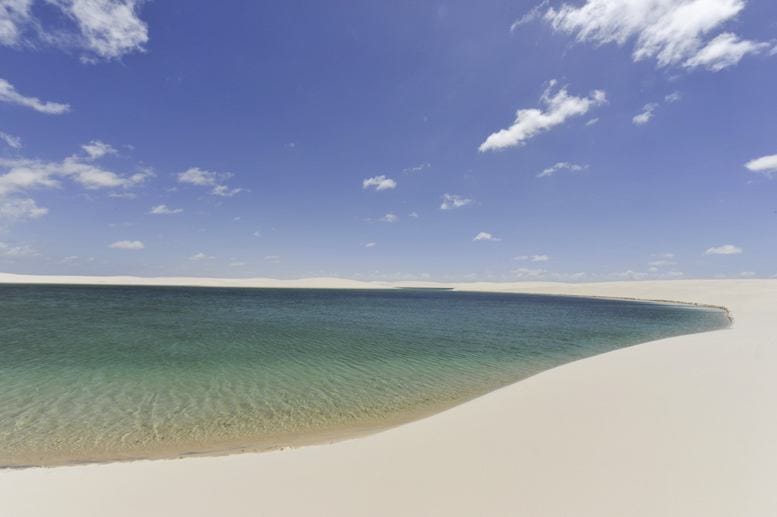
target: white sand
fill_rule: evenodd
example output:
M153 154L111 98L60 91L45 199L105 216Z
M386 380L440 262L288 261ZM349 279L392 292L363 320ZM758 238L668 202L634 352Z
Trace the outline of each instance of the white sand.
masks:
M585 284L468 284L459 288L672 300L727 306L736 320L732 329L656 341L564 365L429 418L371 436L332 444L270 453L0 472L0 516L34 516L407 515L647 516L777 516L777 280L680 281ZM314 285L341 287L319 279Z

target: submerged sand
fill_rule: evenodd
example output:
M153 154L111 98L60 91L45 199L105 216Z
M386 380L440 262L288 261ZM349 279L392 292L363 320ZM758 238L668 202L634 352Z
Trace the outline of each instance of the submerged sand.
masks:
M456 289L539 293L690 302L729 308L735 321L730 329L655 341L561 366L431 417L373 435L339 443L259 454L52 468L0 471L0 515L127 515L554 515L673 515L777 515L777 336L777 280L685 280L579 284L523 283L506 284L478 283L455 285ZM254 278L251 287L384 287L388 284L317 279L309 281L274 281L269 286ZM184 279L183 283L154 279L164 285L196 285L197 279ZM0 275L0 281L29 281L29 277ZM208 279L203 285L220 285L217 279ZM87 279L81 283L114 283Z

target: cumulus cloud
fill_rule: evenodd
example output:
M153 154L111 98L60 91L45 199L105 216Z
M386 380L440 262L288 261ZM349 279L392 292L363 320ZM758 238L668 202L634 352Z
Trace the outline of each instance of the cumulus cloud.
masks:
M32 190L47 188L57 188L61 186L61 180L66 178L90 190L113 188L127 189L141 184L154 173L149 170L142 170L128 176L119 174L96 165L88 152L87 156L71 155L60 161L46 161L21 157L15 158L0 158L0 224L7 224L21 220L38 218L47 213L47 209L38 206L33 199L27 198L24 194Z
M711 247L705 251L705 255L732 255L739 254L743 253L743 249L737 246L730 244L727 244L719 246Z
M380 175L369 178L364 179L362 182L362 186L365 190L373 187L376 191L389 190L396 188L397 184L396 181L384 175Z
M40 113L57 115L66 113L71 110L69 105L55 102L43 101L36 97L24 95L18 92L14 86L4 79L0 79L0 102L4 102L30 108Z
M734 65L745 55L759 53L769 45L740 39L732 33L713 34L725 24L735 18L745 8L745 0L588 0L582 5L564 4L557 8L552 7L546 10L541 18L555 30L575 36L578 42L588 42L598 45L614 43L622 46L630 41L634 41L632 57L635 62L655 58L658 67L681 66L687 68L703 67L715 71Z
M649 103L644 105L641 112L633 117L632 120L633 124L638 125L643 125L650 121L653 118L655 111L658 107L658 103Z
M2 141L8 146L14 149L19 149L22 147L22 143L21 138L15 136L2 131L0 131L0 141Z
M549 177L553 175L559 171L566 170L572 172L579 172L588 168L588 165L582 165L569 162L558 162L553 165L544 169L544 170L537 174L537 178Z
M777 173L777 154L760 157L749 161L744 165L748 170L766 175L767 177L771 177L771 175Z
M94 140L89 143L81 146L90 160L96 160L110 154L116 154L117 150L110 145L98 140Z
M682 98L682 94L678 91L676 91L666 95L664 98L665 102L670 103L674 103L680 101Z
M472 204L473 200L459 195L446 193L443 196L443 200L440 206L440 210L449 210L463 207Z
M109 245L109 248L115 249L128 250L140 250L145 248L143 242L136 240L132 241L128 240L123 240L121 241L117 241Z
M177 175L178 182L181 183L204 187L211 187L210 193L215 196L230 197L246 190L242 188L231 188L224 184L226 180L230 179L233 175L227 172L218 172L201 169L197 167L193 167Z
M169 207L165 204L161 204L153 207L149 212L150 214L157 215L167 215L178 214L183 212L183 208L176 208L174 209Z
M500 241L501 239L496 237L492 234L488 232L479 232L473 239L473 241Z
M606 103L606 93L601 90L595 90L587 97L579 97L570 95L565 86L556 92L554 92L557 81L552 80L540 99L541 108L520 109L516 112L515 121L509 128L500 130L491 134L480 146L478 150L482 152L523 145L526 141L540 133L547 131L562 124L568 119L586 114L591 109Z
M400 219L399 218L396 214L392 213L388 213L381 217L380 220L381 222L392 223L396 222Z
M49 0L37 2L58 9L64 16L65 23L49 24L38 18L33 11L35 0L5 0L0 6L0 44L16 48L35 47L46 45L57 47L67 50L74 49L80 51L82 61L89 62L119 58L128 53L142 52L149 38L147 25L139 16L139 7L143 4L142 0Z

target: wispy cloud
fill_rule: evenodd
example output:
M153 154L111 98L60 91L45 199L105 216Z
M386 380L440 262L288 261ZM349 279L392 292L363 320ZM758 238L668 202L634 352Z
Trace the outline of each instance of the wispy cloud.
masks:
M66 113L71 110L69 105L55 102L43 101L36 97L26 96L18 92L13 85L4 79L0 79L0 102L4 102L30 108L40 113L57 115Z
M367 242L364 246L364 247L369 248L375 247L378 244L375 242Z
M739 254L743 253L743 249L737 246L730 244L727 244L719 246L711 247L705 251L705 255L732 255Z
M230 197L246 190L242 188L230 188L224 183L234 175L227 172L219 172L206 170L196 167L192 167L177 175L178 182L203 187L211 187L210 193L215 196Z
M4 132L0 131L0 141L5 142L5 144L14 149L20 149L22 146L22 142L21 138L15 136Z
M139 18L139 8L144 2L140 0L51 0L36 2L59 9L63 16L56 24L50 24L35 16L34 8L35 0L6 0L0 6L0 44L14 48L37 47L43 45L51 46L69 50L74 49L81 52L81 60L85 62L114 59L133 52L142 52L148 40L148 29L146 23Z
M772 174L777 174L777 154L772 155L767 155L749 161L744 165L750 171L763 174L768 177L772 177Z
M176 208L174 209L169 207L165 204L161 204L153 207L149 212L150 214L157 215L169 215L182 213L184 210L181 208Z
M128 250L140 250L145 248L145 247L142 241L134 240L124 240L120 241L116 241L108 246L113 249Z
M479 232L473 239L473 241L500 241L501 239L488 232Z
M198 261L211 260L215 258L216 257L210 256L202 252L198 252L191 256L190 256L188 260L193 261Z
M38 256L39 254L30 244L11 244L4 242L0 242L0 257L14 259Z
M739 39L734 33L722 33L709 39L715 31L736 17L745 8L745 0L588 0L582 5L573 5L566 3L557 8L550 7L541 17L555 30L576 36L577 42L588 42L598 45L613 43L623 45L630 41L635 41L632 57L635 62L655 58L658 67L678 66L688 68L702 67L712 71L717 71L736 64L747 54L756 54L766 49L768 44Z
M390 212L386 214L378 220L382 222L390 223L394 223L398 221L399 217L395 214Z
M638 125L643 125L650 121L653 118L655 111L658 107L658 103L649 103L644 105L641 112L633 117L632 120L633 124Z
M532 255L522 255L514 257L514 260L526 261L537 262L546 262L550 260L550 256L546 254L536 254Z
M537 178L549 177L560 171L565 170L572 172L579 172L584 170L588 168L588 165L582 165L569 162L558 162L553 165L544 169L544 170L537 174Z
M443 200L440 206L440 210L450 210L463 207L472 204L474 201L471 199L455 194L444 193L443 196Z
M431 163L421 163L421 164L403 169L402 172L404 174L414 174L419 173L431 167Z
M606 103L606 93L601 90L595 90L587 97L579 97L570 95L565 87L554 93L557 81L552 80L540 99L541 108L519 109L516 113L515 121L509 128L500 130L490 135L478 148L482 152L522 145L528 140L538 134L549 130L564 123L568 119L586 114L591 109Z
M373 177L367 178L362 181L362 188L366 190L366 189L373 188L377 191L389 190L393 189L397 187L396 181L384 175L379 175Z

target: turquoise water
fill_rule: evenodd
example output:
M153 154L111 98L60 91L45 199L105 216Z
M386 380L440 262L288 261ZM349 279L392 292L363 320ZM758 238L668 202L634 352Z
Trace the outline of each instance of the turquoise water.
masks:
M726 327L727 315L719 310L662 304L529 295L397 290L363 291L337 290L0 285L0 466L45 465L265 449L340 438L418 418L563 363L653 339Z

